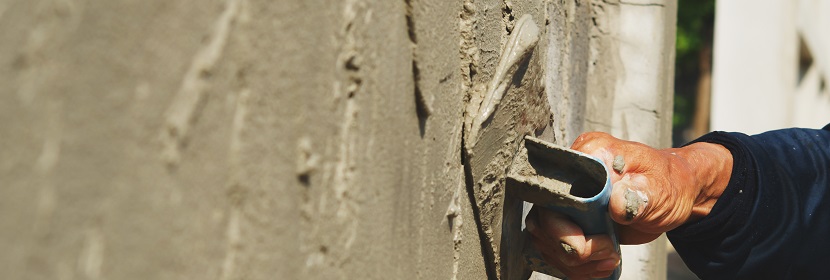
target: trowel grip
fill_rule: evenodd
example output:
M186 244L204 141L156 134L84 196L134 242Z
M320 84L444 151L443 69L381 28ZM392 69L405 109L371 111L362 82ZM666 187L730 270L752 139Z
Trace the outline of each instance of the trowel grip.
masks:
M608 207L610 196L610 186L598 194L597 196L580 201L576 204L572 201L566 203L541 205L543 207L552 211L561 213L566 215L575 223L581 227L585 235L604 234L609 234L613 233L613 223L608 212ZM613 239L617 239L612 234Z
M521 223L521 205L515 201L525 201L546 209L566 215L576 224L581 227L585 235L608 234L613 242L615 251L620 252L619 245L614 229L615 225L607 212L612 188L609 172L602 161L588 154L555 145L527 135L524 145L520 147L506 180L505 219L502 241L507 249L521 247L527 269L553 275L557 270L543 261L539 252L526 242L522 245L522 239L528 239L528 235L521 236L517 234L516 225ZM510 263L515 275L524 276L522 269L517 269L518 264ZM622 270L618 267L608 279L618 279ZM515 260L511 251L503 251L507 260ZM507 279L520 279L519 276Z
M609 214L608 209L612 186L610 180L606 178L605 184L601 191L594 196L585 198L573 196L566 203L563 199L561 203L548 203L541 206L552 211L564 214L580 227L585 235L608 234L613 242L616 252L620 253L619 243L615 231L615 225ZM619 279L621 272L621 268L617 267L612 275L608 279Z

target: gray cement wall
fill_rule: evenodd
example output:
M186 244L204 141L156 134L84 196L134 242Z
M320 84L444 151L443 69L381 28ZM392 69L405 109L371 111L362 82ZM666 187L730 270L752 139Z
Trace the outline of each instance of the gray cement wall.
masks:
M533 59L545 65L545 90L553 112L550 140L565 144L585 129L613 130L614 97L627 68L615 28L627 4L613 1L478 0L210 1L135 1L77 0L43 1L8 0L0 3L0 204L0 279L425 279L483 279L493 275L482 247L481 224L474 216L461 158L463 122L467 105L481 94L492 76L502 48L518 17L532 14L544 33ZM674 26L674 3L633 6L664 16L654 23ZM666 93L656 88L655 126L670 122ZM664 40L647 53L670 59L670 42ZM670 83L671 73L659 72L655 80ZM673 27L654 31L673 39ZM669 60L658 60L654 65L665 68Z

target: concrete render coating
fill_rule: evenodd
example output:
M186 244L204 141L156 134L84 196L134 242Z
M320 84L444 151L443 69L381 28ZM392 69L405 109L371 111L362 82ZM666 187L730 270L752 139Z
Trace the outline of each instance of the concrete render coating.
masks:
M510 88L506 94L544 96L551 110L523 117L546 120L546 129L532 132L549 141L566 146L582 131L599 130L660 147L669 145L675 1L455 0L387 0L299 1L227 0L197 1L11 0L0 2L0 234L0 279L484 279L495 277L486 229L499 222L475 215L475 188L467 182L462 159L463 133L470 106L478 108L497 69L502 50L520 17L531 14L539 28L539 41L528 63L532 69L523 81L536 86ZM659 279L666 276L663 246L655 243L624 254L623 279ZM507 96L498 107L516 107L510 100Z

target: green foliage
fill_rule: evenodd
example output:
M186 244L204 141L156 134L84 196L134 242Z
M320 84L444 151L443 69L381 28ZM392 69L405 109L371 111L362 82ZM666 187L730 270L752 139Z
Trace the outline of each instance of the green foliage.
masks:
M683 139L683 133L691 124L695 107L696 86L699 78L700 52L706 45L711 46L714 24L715 0L678 0L678 7L676 41L675 90L674 102L673 131L674 146L683 145L689 139Z
M679 0L678 5L676 47L677 62L679 66L683 65L684 70L691 68L697 68L698 59L697 55L704 43L711 43L711 35L714 24L715 0Z

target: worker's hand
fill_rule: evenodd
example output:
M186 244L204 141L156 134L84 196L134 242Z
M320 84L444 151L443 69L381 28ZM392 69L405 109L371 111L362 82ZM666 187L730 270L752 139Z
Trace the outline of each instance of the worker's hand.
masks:
M682 148L658 150L640 143L621 140L604 133L593 132L580 135L571 148L595 156L604 162L609 172L613 186L609 206L610 217L618 224L617 233L620 244L640 244L650 242L663 233L690 221L706 216L728 183L732 167L732 158L730 152L722 146L708 143L696 143ZM570 279L596 278L608 276L619 263L620 255L614 251L609 235L584 236L580 228L563 215L534 208L526 221L527 227L534 237L534 243L548 263L559 269Z
M526 217L526 228L532 235L533 243L547 263L556 268L570 280L609 277L620 263L621 258L609 236L604 234L585 236L580 228L571 222L568 217L558 213L544 210L534 207ZM553 275L559 277L564 275Z

